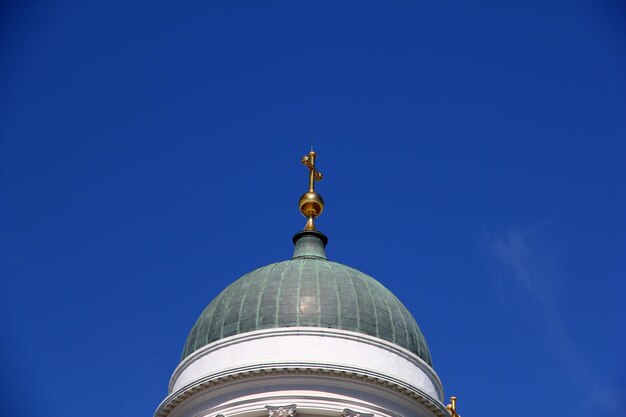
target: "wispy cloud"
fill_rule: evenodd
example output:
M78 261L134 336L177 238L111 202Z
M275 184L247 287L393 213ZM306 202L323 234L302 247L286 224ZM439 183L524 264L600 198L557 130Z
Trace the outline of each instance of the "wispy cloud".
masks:
M609 415L619 415L624 409L623 393L607 388L604 382L591 367L567 331L555 293L559 281L554 263L554 258L546 247L538 245L539 236L548 227L548 223L534 228L510 228L503 233L489 238L489 249L499 266L497 276L500 289L507 303L514 303L523 308L517 309L526 315L526 319L543 324L541 331L545 332L546 339L553 347L565 370L570 373L571 379L577 383L582 393L588 394L588 400L601 409Z

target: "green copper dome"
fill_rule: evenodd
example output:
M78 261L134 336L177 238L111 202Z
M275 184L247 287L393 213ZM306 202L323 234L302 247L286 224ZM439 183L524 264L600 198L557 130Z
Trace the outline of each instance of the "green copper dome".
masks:
M341 329L362 333L389 341L409 350L432 366L430 353L425 340L415 320L403 304L387 289L372 277L352 268L326 259L325 252L326 237L318 231L304 231L294 235L295 249L294 256L291 260L270 264L248 273L227 287L204 310L193 327L187 339L182 356L182 360L196 350L212 342L229 336L262 329L299 326Z

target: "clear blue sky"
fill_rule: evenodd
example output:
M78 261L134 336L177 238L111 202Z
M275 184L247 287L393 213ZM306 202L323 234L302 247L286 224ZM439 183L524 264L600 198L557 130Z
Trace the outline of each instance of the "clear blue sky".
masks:
M313 141L325 179L318 188L328 204L317 226L329 236L328 257L369 273L395 292L415 316L429 344L447 395L457 395L463 417L497 417L626 415L626 345L624 295L626 291L626 7L619 1L425 2L197 2L57 1L3 4L0 26L0 326L1 415L25 417L150 416L166 394L168 379L179 361L186 335L203 307L229 283L253 268L292 256L291 236L305 224L295 205L307 186L306 169L298 162Z

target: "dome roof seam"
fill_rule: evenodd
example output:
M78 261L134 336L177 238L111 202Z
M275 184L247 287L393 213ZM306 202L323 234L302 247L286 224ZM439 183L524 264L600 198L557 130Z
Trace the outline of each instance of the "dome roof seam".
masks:
M315 266L316 284L316 292L317 310L318 314L317 315L317 323L319 327L322 327L321 310L321 299L320 280L318 264L316 261L314 265Z
M337 317L338 329L342 329L341 317L342 305L341 297L339 297L340 292L339 287L338 281L336 279L334 282L334 286L336 291L337 297ZM326 264L333 275L333 270L332 266L330 262L326 261Z
M382 292L381 288L377 288L378 293L381 295L381 298L387 309L387 313L390 320L391 326L393 328L395 328L395 321L394 316L392 313L391 308L388 303L386 298L382 296ZM396 335L395 332L392 332L392 342L397 343L396 339Z
M361 321L359 304L358 299L358 293L356 289L356 286L352 278L343 264L338 264L344 272L345 273L348 280L351 284L355 294L357 296L355 301L356 311L357 325L357 329L362 330L361 327Z
M298 276L298 286L296 291L297 293L297 299L298 301L296 305L296 320L297 326L301 326L301 319L300 302L301 298L302 280L303 275L302 273L304 266L305 260L301 259L299 263Z
M270 268L263 281L262 287L260 288L257 303L256 325L257 329L261 324L260 323L260 317L262 298L265 289L269 280L269 277L278 264L279 263L273 263L271 268Z
M286 272L292 263L294 259L291 259L287 261L285 267L281 273L280 275L280 279L276 296L277 302L276 301L275 318L275 326L279 326L280 301L282 293L284 278Z
M406 322L406 318L401 313L400 317L404 325L405 331L404 333L405 337L406 344L407 346L410 345L408 333L409 333L409 328ZM399 301L397 298L393 300L396 305L396 306L400 311Z
M249 297L250 297L251 293L249 289L252 284L253 280L247 280L244 284L243 296L240 303L237 324L237 333L241 333L242 329L241 328L242 323L241 319L243 315L244 308ZM262 271L268 268L271 264L263 267L259 270L257 270L257 275ZM255 319L255 326L256 324L256 317Z
M380 338L380 331L377 313L376 309L377 310L375 301L372 295L371 289L369 285L366 285L366 287L371 303L373 307L373 312L376 328L376 336Z
M342 303L342 299L340 295L341 293L340 285L339 284L339 280L335 280L335 285L337 292L338 307L337 312L337 321L338 325L336 326L340 329L344 329L344 322L342 312L344 307ZM327 262L327 263L332 274L336 274L332 266L332 262Z
M236 293L235 291L231 291L228 295L228 302L226 303L224 308L218 308L216 313L219 315L221 312L221 320L222 324L220 327L220 338L226 337L225 330L226 327L225 324L231 309L232 301ZM241 278L235 282L235 289L238 289L240 287L245 287L245 282L247 277L252 275L252 274L260 269L262 269L266 266L264 266L253 271L245 275ZM240 319L241 307L244 300L242 299L239 308L239 317ZM237 331L239 331L239 319L237 325ZM245 300L245 295L243 297ZM245 290L243 293L245 294Z

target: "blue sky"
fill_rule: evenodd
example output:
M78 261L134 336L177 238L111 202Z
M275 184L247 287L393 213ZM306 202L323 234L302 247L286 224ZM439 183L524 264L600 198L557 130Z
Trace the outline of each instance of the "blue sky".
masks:
M291 236L305 225L296 202L307 186L307 173L299 160L314 143L324 180L317 186L327 205L317 224L329 237L328 256L372 275L397 294L415 316L426 337L447 395L457 395L462 416L562 416L623 415L626 404L626 342L624 319L626 224L626 7L618 1L430 2L93 2L61 1L4 4L0 28L0 324L3 335L0 351L1 415L23 416L150 416L166 394L168 379L178 362L187 333L204 307L225 286L251 269L292 256Z

